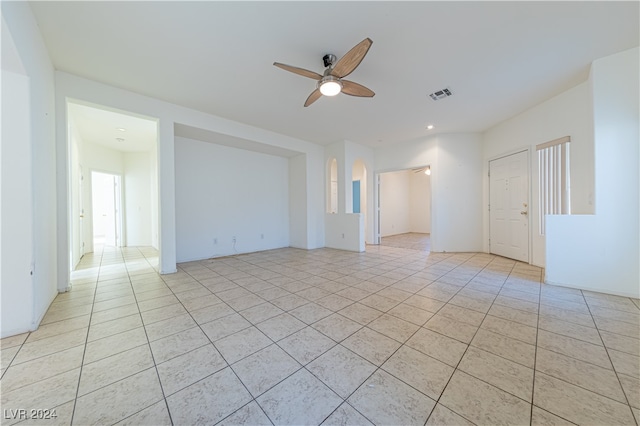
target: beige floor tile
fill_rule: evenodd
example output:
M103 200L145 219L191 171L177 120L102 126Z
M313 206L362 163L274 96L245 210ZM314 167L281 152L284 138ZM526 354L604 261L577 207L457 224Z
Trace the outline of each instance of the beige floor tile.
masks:
M400 347L400 343L381 334L365 327L344 340L341 344L345 347L356 353L377 366L381 365Z
M618 351L611 349L608 352L616 372L638 378L640 378L640 357L623 352Z
M353 287L349 288L341 291L336 294L340 296L351 300L356 302L372 294L372 291L367 291L359 288Z
M439 402L448 408L477 424L528 424L530 420L530 404L512 395L460 371L456 371L446 388Z
M376 331L401 343L403 343L413 335L419 328L419 326L408 322L396 317L386 314L385 314L368 324L368 327Z
M254 325L273 317L281 314L285 311L270 303L266 302L244 310L240 312L242 316Z
M327 317L333 313L332 311L322 306L315 303L309 303L299 307L288 312L298 319L306 324L311 324L316 322L323 318Z
M291 294L286 296L271 300L271 304L272 303L281 309L285 311L291 310L308 303L309 301L302 297L298 296L294 294Z
M619 373L618 377L625 393L627 397L628 402L632 407L640 409L640 378L634 377Z
M406 384L383 371L378 369L347 401L360 412L367 414L367 418L374 424L403 425L423 425L431 412L435 405L434 401Z
M551 306L559 309L572 311L581 314L586 315L590 315L589 309L584 301L577 302L577 300L571 301L566 300L562 299L552 298L541 298L541 305Z
M66 372L8 392L3 391L0 397L0 404L3 410L13 410L24 409L28 412L32 409L48 409L56 407L73 400L75 398L80 372L80 367Z
M117 423L118 426L171 426L172 424L167 407L166 402L162 400Z
M469 346L456 340L443 335L421 327L406 343L406 345L423 353L441 361L451 366L456 366Z
M113 335L139 327L143 325L141 317L139 313L137 313L132 315L96 324L92 324L89 330L88 341L92 341Z
M136 299L139 303L140 302L160 297L172 295L173 293L170 288L165 285L160 286L155 286L151 289L146 288L138 290L139 289L134 288Z
M81 366L84 350L84 346L77 346L72 348L9 367L2 378L1 389L3 393L12 391L21 387L30 385L68 371L76 369Z
M606 347L609 349L613 349L618 351L627 353L631 355L640 356L640 340L637 338L633 338L618 334L612 333L605 331L601 331L600 334Z
M287 291L277 287L273 287L256 292L256 295L268 301L283 297L292 294Z
M382 365L382 369L389 373L435 400L439 398L446 385L454 371L453 368L416 350L410 348L406 346L403 346Z
M600 317L594 317L595 322L598 329L602 331L606 331L617 334L620 334L628 337L637 338L640 336L640 324L633 324L626 322L608 319Z
M153 323L145 326L145 328L149 341L154 341L180 332L196 326L197 324L189 314L185 314Z
M556 353L538 347L536 358L536 370L599 394L621 402L626 402L625 397L620 384L615 374L611 369L607 369Z
M584 341L561 335L549 332L545 330L539 330L538 335L538 347L562 354L576 359L597 365L604 368L611 369L613 368L607 352L603 346L590 343Z
M302 369L297 372L262 395L256 400L274 424L290 425L297 424L319 424L327 417L342 403L342 399L338 396L319 380L306 370Z
M375 371L376 367L372 364L356 354L340 345L339 344L307 365L307 369L341 397L346 398L352 393Z
M216 296L212 294L204 294L203 296L194 298L190 298L182 301L182 303L188 311L192 311L200 309L222 303L222 300Z
M532 413L531 426L570 426L574 424L566 420L540 408L536 406L532 406Z
M168 306L146 311L140 313L144 324L147 325L160 321L172 318L177 316L182 315L187 313L186 309L180 304L173 304Z
M215 346L220 351L227 363L232 364L270 345L272 341L255 327L250 327L219 340L215 342Z
M389 314L404 320L420 326L424 325L435 313L425 310L403 303L402 303L388 311L388 315Z
M485 314L469 309L450 304L446 304L437 313L434 317L442 316L448 318L467 324L477 327L481 324L484 319Z
M529 312L502 305L501 305L496 302L491 308L488 313L490 315L515 322L532 327L537 327L538 323L538 319L537 310L534 314Z
M231 314L201 325L201 328L212 342L228 336L251 326L251 323L249 322L240 315L236 313Z
M260 395L302 367L301 365L279 347L273 344L243 359L232 365L234 371L253 396L254 398Z
M170 395L226 367L227 364L219 353L211 344L207 345L181 355L161 364L157 365L157 369L165 395Z
M249 295L238 298L226 301L227 304L237 311L244 310L261 304L265 302L265 300L254 294Z
M486 313L490 308L493 302L493 296L490 295L490 297L481 299L470 297L461 294L457 294L451 298L448 303L482 313Z
M432 412L425 426L473 426L473 423L470 422L463 417L459 415L442 405L438 403Z
M78 395L81 396L113 383L147 369L155 364L148 345L143 345L83 366L81 378L78 390Z
M32 333L23 333L20 334L0 339L0 348L4 350L5 349L22 345Z
M363 327L360 324L345 317L339 314L334 314L313 324L312 327L329 337L335 341L340 342Z
M471 346L473 346L520 364L526 367L533 368L535 360L535 346L480 328L471 343Z
M382 312L359 303L354 303L339 311L338 313L362 325L365 325L382 315Z
M546 317L550 319L557 319L584 326L595 328L594 320L590 314L583 314L568 310L552 306L540 304L540 317Z
M382 296L378 293L379 294L373 294L363 299L358 302L359 303L382 312L386 312L392 308L400 303L399 301L389 298Z
M446 304L441 301L418 295L413 295L406 299L403 303L420 309L435 313Z
M301 364L306 365L331 348L336 344L333 340L314 329L315 328L307 327L279 341L278 345Z
M372 426L374 425L360 413L347 403L345 402L336 409L322 424L324 426L344 426L351 425Z
M470 347L465 354L460 363L458 369L524 400L531 402L533 388L534 370L501 357L474 347Z
M455 339L465 343L470 343L478 328L477 326L473 326L453 319L445 316L438 313L431 318L423 327L439 333Z
M213 424L223 419L251 401L251 396L230 368L226 368L168 397L167 402L172 419L175 424Z
M94 313L134 303L136 303L135 297L132 295L128 295L123 297L119 297L100 302L93 303L93 311Z
M11 364L15 365L58 352L74 347L85 344L87 335L87 328L82 328L73 331L35 341L31 343L27 343L22 346Z
M215 305L190 312L190 313L193 318L198 324L202 325L207 323L227 316L235 313L235 311L225 303L221 303Z
M283 313L256 325L257 328L274 341L280 340L306 327L306 324L287 313Z
M272 426L271 422L260 407L254 400L241 408L226 418L217 425L222 426L235 426L240 425L263 426Z
M635 423L629 406L622 404L611 399L558 379L552 377L540 372L536 372L534 395L534 404L541 408L576 424L603 425L629 425Z
M152 342L150 344L154 359L157 364L164 362L197 348L206 345L210 342L208 338L198 326L190 329L186 330Z
M31 343L46 338L62 334L89 326L90 320L90 314L82 316L43 325L39 327L36 331L29 333L26 343ZM5 347L3 344L2 346L3 350Z
M138 302L138 306L141 313L142 312L167 306L178 303L180 303L178 299L173 295L169 295L160 297Z
M532 344L536 344L536 328L530 327L490 315L487 315L480 328L486 330L527 343Z
M129 331L105 338L90 342L86 346L84 360L85 364L90 363L144 344L148 343L144 327L140 327Z
M14 347L4 348L0 351L0 368L5 369L8 367L15 357L15 356L20 349L20 346L12 346Z
M336 312L354 303L354 301L336 294L333 294L317 300L316 303L334 312Z

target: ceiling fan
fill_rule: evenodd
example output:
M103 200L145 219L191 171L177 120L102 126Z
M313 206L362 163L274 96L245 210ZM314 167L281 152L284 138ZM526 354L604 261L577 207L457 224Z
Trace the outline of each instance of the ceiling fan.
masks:
M376 94L371 90L357 83L343 79L355 70L364 58L372 44L372 39L366 38L356 45L339 60L332 54L328 54L323 57L324 65L326 68L322 75L305 69L276 62L273 65L285 70L310 78L317 80L317 84L316 88L309 96L305 102L304 107L309 106L323 95L328 96L334 96L341 92L351 96L364 97L372 97Z

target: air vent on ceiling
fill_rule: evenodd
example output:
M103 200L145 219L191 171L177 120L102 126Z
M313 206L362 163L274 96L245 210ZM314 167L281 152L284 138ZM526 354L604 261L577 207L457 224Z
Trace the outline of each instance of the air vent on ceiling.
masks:
M436 92L430 94L431 99L435 101L451 96L452 94L451 90L448 88L446 88L441 90L435 91Z

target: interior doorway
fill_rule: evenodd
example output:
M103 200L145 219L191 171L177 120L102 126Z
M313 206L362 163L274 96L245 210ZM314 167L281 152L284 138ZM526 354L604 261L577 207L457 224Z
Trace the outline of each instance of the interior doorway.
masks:
M529 190L528 167L528 151L523 151L518 153L496 159L489 162L489 190L490 202L489 206L490 230L490 236L489 245L491 253L529 263Z
M92 206L92 217L93 227L92 232L94 252L100 252L104 246L115 247L120 247L124 245L122 239L123 234L122 227L122 177L118 175L93 171L91 175L92 188L91 192Z
M416 249L422 251L430 251L432 206L431 185L431 169L429 165L421 167L377 174L377 218L376 230L378 234L377 239L377 244Z
M159 189L158 166L158 120L75 100L68 100L67 105L68 129L69 177L68 194L69 248L70 272L79 267L81 259L85 256L86 265L91 264L91 254L101 252L102 247L151 247L159 250Z

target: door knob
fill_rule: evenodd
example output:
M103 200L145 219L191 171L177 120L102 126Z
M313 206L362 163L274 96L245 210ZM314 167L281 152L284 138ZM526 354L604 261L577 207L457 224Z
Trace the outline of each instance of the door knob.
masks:
M521 211L520 214L523 215L527 215L528 213L528 211Z

